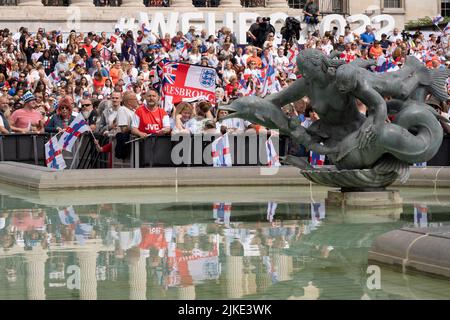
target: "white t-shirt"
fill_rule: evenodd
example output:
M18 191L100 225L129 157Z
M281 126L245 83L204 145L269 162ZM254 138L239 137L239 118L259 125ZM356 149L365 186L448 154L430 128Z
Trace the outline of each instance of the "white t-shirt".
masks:
M135 118L135 113L131 110L128 108L124 106L120 106L117 112L117 122L118 126L124 126L131 127L133 120L134 116Z
M250 123L239 118L228 118L230 119L220 120L216 124L216 129L217 129L219 133L220 131L221 126L224 126L228 128L229 129L236 129L244 131L248 125Z
M0 117L0 127L4 127L4 124L3 119L4 118Z
M278 69L282 69L283 67L287 67L289 64L289 59L285 56L276 56L274 60L275 67Z
M388 37L389 41L394 42L396 42L398 40L403 40L403 38L401 34L400 33L396 35L393 34Z

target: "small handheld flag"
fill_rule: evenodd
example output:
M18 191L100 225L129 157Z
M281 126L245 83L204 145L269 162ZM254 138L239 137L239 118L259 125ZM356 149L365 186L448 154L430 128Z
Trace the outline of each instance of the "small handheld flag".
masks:
M215 167L232 166L232 161L230 151L230 147L228 133L213 141L212 145L212 149L213 166Z
M60 170L66 168L66 164L62 155L62 151L59 141L58 143L58 138L55 134L45 145L45 147L46 163L47 167Z
M66 150L70 152L72 151L72 148L74 144L77 139L82 133L90 130L90 129L81 113L72 121L72 122L69 127L67 127L65 131L62 135L60 139L60 143L62 144L62 149Z

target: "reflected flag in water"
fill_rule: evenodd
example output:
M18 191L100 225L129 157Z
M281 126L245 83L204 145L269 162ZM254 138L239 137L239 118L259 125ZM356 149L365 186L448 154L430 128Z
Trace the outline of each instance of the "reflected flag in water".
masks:
M278 273L272 262L270 257L268 256L263 256L263 264L265 265L267 272L270 276L272 283L274 284L278 282Z
M268 202L267 215L267 219L269 222L273 222L273 218L274 218L276 212L277 204L276 202Z
M229 225L231 213L232 203L226 202L218 203L220 202L215 202L213 205L213 219L214 217L216 223L222 224Z
M73 207L71 205L70 207L66 207L63 209L62 210L58 210L58 213L61 223L65 225L74 225L74 224L79 222L80 220L78 216L75 212Z
M325 217L325 203L323 202L318 202L314 203L311 203L311 219L313 228L317 225L321 224L320 223L320 220L323 220Z
M421 228L429 226L428 225L428 208L426 204L415 204L414 207L414 223L415 227Z

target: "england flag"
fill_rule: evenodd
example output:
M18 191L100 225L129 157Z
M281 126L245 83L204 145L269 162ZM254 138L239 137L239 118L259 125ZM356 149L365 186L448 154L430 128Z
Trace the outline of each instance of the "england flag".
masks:
M280 162L279 161L279 157L273 144L271 137L266 141L267 165L270 167L277 167L281 166Z
M213 166L216 167L231 167L232 165L232 161L230 151L230 147L228 133L226 133L226 134L216 139L212 144L212 150Z
M188 99L205 100L209 101L213 104L215 104L215 94L217 73L213 68L187 64L174 62L164 64L163 71L162 96L166 98L170 96L173 104L177 105L180 102Z
M61 143L62 149L72 152L72 148L75 142L80 135L85 132L91 130L81 113L80 112L72 122L69 127L67 127L61 137L59 142Z
M55 135L45 144L45 148L46 162L47 167L59 170L66 168L66 164L62 155L62 149L58 140L57 136Z

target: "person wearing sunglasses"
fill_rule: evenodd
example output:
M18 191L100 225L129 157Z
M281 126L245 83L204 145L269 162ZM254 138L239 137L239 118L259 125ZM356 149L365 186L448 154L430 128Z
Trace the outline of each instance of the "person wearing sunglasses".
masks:
M45 127L45 132L50 133L58 133L65 130L70 124L74 120L74 116L72 114L73 105L73 101L71 97L66 96L58 101L58 106L56 110L56 113L52 116L48 122Z
M98 115L97 111L94 109L92 101L89 99L81 99L80 102L81 112L85 120L86 119L88 123L88 124L93 132L96 130L96 126Z

